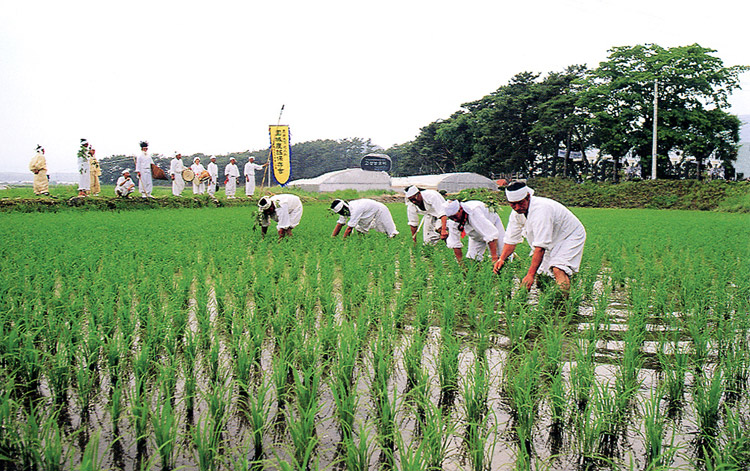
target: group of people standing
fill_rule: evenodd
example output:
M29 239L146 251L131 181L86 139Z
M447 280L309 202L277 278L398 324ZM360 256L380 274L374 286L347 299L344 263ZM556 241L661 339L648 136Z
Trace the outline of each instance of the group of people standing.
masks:
M435 245L442 241L453 250L457 261L463 263L463 238L469 239L466 258L481 261L489 249L494 272L498 273L513 255L516 247L525 238L532 250L530 266L520 285L529 290L541 273L553 278L562 292L568 294L570 287L570 277L579 271L586 237L585 228L572 212L558 202L547 198L533 196L535 192L523 182L513 182L505 188L505 196L512 210L506 230L498 214L488 208L484 202L475 200L468 201L446 200L439 192L411 186L405 189L405 203L407 207L407 220L414 243L422 227L424 244ZM340 216L332 233L335 238L346 225L343 237L347 237L355 230L362 235L371 230L384 233L390 238L398 235L391 213L384 204L370 199L345 200L335 199L329 209ZM262 198L258 203L262 234L266 234L270 220L276 220L279 238L291 236L293 228L299 224L303 210L301 200L295 195L281 194Z
M210 156L210 161L206 167L202 166L200 157L194 157L192 166L184 166L181 154L177 153L170 162L169 177L172 182L172 194L179 197L187 184L184 178L184 170L189 169L192 175L192 193L198 195L206 193L213 197L218 187L219 179L219 169L216 163L216 156ZM224 167L224 182L227 199L235 199L237 187L240 182L240 173L235 157L230 157L230 162ZM255 170L261 170L268 166L268 162L262 165L254 163L254 157L250 156L244 167L245 187L245 193L247 197L253 196L255 189Z

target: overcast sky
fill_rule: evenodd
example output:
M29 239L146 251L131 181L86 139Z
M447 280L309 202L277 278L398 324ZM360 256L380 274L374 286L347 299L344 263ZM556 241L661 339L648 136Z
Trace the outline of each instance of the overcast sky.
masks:
M173 2L155 0L118 2L70 0L66 1L0 0L0 171L26 171L37 144L45 145L50 172L74 171L79 138L87 138L102 156L137 153L139 140L150 140L150 151L171 156L172 152L216 154L269 147L268 124L276 124L282 103L286 107L280 122L290 125L292 143L318 139L367 138L385 148L414 139L422 126L456 112L461 104L491 93L520 71L550 72L576 63L596 67L611 47L655 43L667 48L695 43L715 49L726 66L750 63L744 3L734 0L697 1L691 0L542 0L519 2L500 1L382 0L375 2L326 0ZM750 72L741 76L744 90L736 92L731 101L735 114L750 114Z

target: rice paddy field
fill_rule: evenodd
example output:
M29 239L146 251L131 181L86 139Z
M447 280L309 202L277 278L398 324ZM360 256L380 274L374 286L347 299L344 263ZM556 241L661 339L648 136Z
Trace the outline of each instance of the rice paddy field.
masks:
M572 470L615 469L652 470L726 470L750 468L750 262L750 215L681 211L573 209L589 233L581 272L574 278L570 298L563 299L552 285L526 292L517 286L528 267L528 246L497 276L488 262L457 264L451 249L412 244L403 203L389 205L401 234L391 241L379 233L345 239L329 237L336 221L324 203L306 204L301 224L290 239L278 241L272 229L264 240L253 228L254 212L248 207L98 212L0 213L0 470L118 469L191 470Z

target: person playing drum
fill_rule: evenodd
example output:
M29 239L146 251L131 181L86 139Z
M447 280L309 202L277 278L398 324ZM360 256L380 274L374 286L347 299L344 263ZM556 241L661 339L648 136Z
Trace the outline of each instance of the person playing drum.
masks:
M206 170L200 162L200 158L195 156L194 161L195 162L191 165L191 169L194 173L195 177L192 182L193 188L193 194L204 194L206 189L205 181L202 181L200 177Z

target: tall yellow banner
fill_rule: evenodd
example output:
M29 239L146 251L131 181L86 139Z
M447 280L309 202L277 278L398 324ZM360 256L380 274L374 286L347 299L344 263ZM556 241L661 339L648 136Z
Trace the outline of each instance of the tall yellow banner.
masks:
M289 181L291 174L290 147L289 134L289 125L270 125L269 128L271 142L272 160L273 175L275 180L283 187Z

